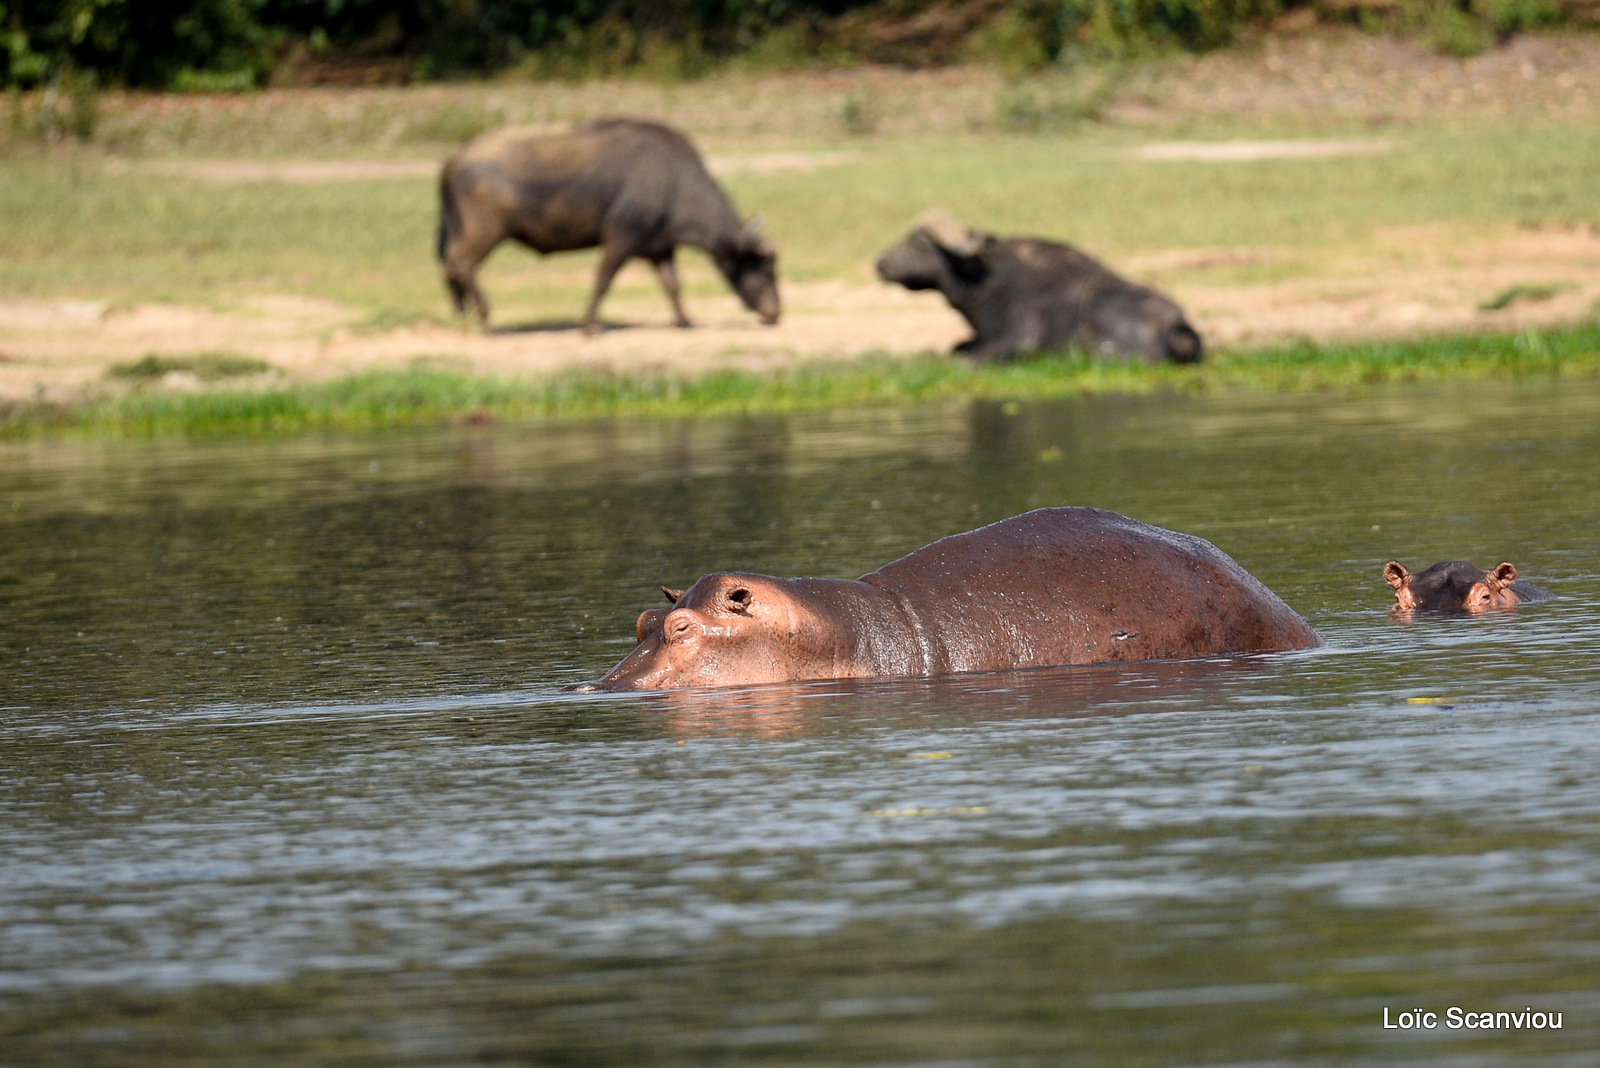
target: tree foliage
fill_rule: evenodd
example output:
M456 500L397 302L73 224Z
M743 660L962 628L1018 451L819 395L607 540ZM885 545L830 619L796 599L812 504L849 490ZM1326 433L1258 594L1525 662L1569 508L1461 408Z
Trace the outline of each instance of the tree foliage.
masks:
M329 63L381 60L414 76L488 71L522 62L543 73L606 73L635 67L691 75L728 56L761 51L793 60L826 58L926 64L976 56L1038 66L1076 48L1117 55L1167 48L1206 49L1226 44L1246 25L1272 19L1286 8L1316 6L1318 0L0 0L0 84L29 87L87 75L100 84L207 89L257 86L298 60ZM1433 33L1446 50L1471 51L1521 29L1563 21L1573 0L1344 0L1319 6L1323 15Z

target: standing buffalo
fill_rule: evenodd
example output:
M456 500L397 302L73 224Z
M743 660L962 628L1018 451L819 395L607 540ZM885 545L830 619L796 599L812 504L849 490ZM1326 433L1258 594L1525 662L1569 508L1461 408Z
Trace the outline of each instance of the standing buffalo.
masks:
M600 680L572 688L581 692L667 689L883 676L929 676L966 672L1306 649L1322 644L1310 626L1272 592L1211 543L1090 507L1044 508L935 542L856 580L779 578L741 573L706 574L685 592L662 588L674 607L645 611L637 620L638 647Z
M1476 613L1514 609L1519 603L1554 599L1555 594L1539 586L1516 580L1516 569L1511 562L1501 562L1493 571L1481 569L1467 561L1440 562L1413 574L1397 561L1391 561L1384 566L1385 581L1395 591L1396 604L1390 611L1403 616L1416 610Z
M687 138L675 131L649 122L612 119L572 127L506 128L480 136L447 160L442 169L438 253L456 310L464 314L469 297L482 323L488 323L489 305L475 279L476 266L502 241L512 237L541 254L601 246L595 290L581 323L585 332L596 332L598 307L619 268L632 256L651 261L670 300L678 327L691 325L682 308L673 254L679 244L705 249L742 301L770 325L780 317L775 250L757 231L758 222L743 223Z
M1186 363L1198 362L1202 355L1202 340L1175 303L1150 289L1122 279L1093 258L1069 246L1035 238L1001 238L971 230L943 211L927 212L903 240L883 254L876 265L880 277L913 290L937 289L972 326L975 334L955 351L986 360L999 360L1029 352L1071 346L1097 354Z

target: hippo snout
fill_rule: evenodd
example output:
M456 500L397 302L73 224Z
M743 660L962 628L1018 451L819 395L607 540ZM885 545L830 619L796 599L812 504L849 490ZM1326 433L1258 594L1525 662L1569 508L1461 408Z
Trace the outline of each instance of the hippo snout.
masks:
M615 669L598 680L570 684L563 687L561 692L577 694L617 693L628 693L655 688L649 685L642 685L636 673L623 673Z

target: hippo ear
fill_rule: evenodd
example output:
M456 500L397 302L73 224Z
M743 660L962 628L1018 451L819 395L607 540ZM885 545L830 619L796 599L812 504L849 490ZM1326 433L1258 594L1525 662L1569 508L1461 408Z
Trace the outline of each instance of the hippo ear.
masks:
M636 622L636 639L641 643L645 642L652 632L659 630L665 617L669 610L665 609L649 609L640 614Z
M1511 585L1516 579L1516 569L1511 562L1502 562L1491 572L1485 572L1485 582L1492 591L1496 592Z
M937 246L954 255L965 258L975 256L982 246L982 241L975 232L961 223L947 211L934 209L921 214L914 227L932 239Z
M663 585L659 587L670 603L676 604L683 594L683 590L677 590L669 588Z
M1410 580L1410 575L1406 568L1397 561L1389 561L1384 568L1384 576L1387 583L1391 588L1398 590L1406 586Z

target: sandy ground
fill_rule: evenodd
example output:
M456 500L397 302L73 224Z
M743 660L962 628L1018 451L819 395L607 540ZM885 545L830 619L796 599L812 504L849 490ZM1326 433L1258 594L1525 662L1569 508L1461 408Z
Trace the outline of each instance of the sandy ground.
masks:
M785 286L786 312L780 325L764 328L730 296L697 298L690 304L698 326L684 331L670 326L665 299L645 288L637 296L615 295L604 308L608 329L592 338L567 325L503 326L485 333L468 327L422 324L381 331L364 330L354 309L306 298L264 297L231 312L167 305L113 307L97 302L0 299L0 399L68 399L103 387L108 366L153 352L169 355L227 352L260 356L293 380L316 380L374 368L404 368L419 361L492 375L538 375L566 368L667 368L689 372L721 367L760 368L807 360L847 358L873 352L906 353L947 350L968 335L965 324L937 294L914 294L885 285L833 281ZM1591 313L1600 297L1600 233L1591 227L1483 228L1437 225L1386 230L1354 252L1319 257L1303 275L1275 282L1206 281L1207 272L1227 273L1280 258L1302 261L1307 251L1264 248L1149 252L1120 265L1135 278L1183 276L1190 280L1170 288L1212 346L1257 346L1302 338L1329 341L1573 322ZM1484 311L1478 306L1506 288L1532 282L1559 289L1548 298L1519 300L1501 311ZM189 375L173 374L168 389L198 388Z
M357 312L334 303L295 298L263 298L231 313L165 304L112 308L98 302L0 299L0 400L71 399L104 387L108 367L155 351L167 357L220 351L262 358L291 380L318 380L370 369L403 369L419 362L483 374L536 376L570 368L631 370L649 367L693 371L721 367L756 369L809 360L847 358L871 352L946 351L965 336L961 321L942 304L901 291L828 282L785 287L786 312L780 325L765 328L731 296L690 300L695 328L673 328L664 296L608 298L602 315L607 327L599 336L586 336L570 325L505 325L484 332L468 326L421 324L380 331L362 329ZM167 388L192 390L200 385L182 373L168 376Z

